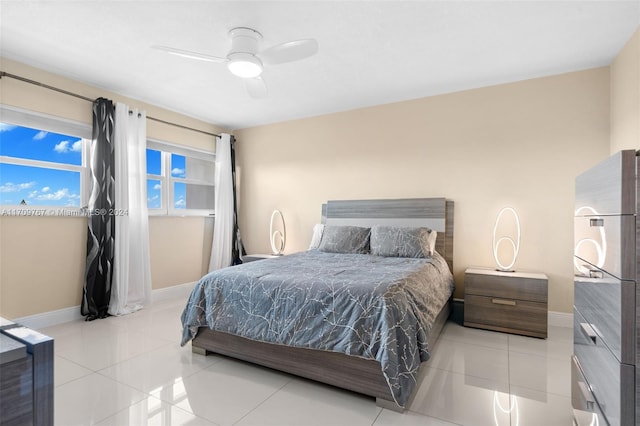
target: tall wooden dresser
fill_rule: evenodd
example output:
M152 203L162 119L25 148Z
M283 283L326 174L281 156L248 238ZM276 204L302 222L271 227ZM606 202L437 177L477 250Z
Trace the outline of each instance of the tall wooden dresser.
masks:
M640 321L640 309L635 308L640 294L638 287L639 232L637 219L639 186L637 178L638 158L633 150L619 152L580 175L576 179L574 230L575 243L574 254L574 354L572 358L572 401L575 423L579 425L637 425L640 421L640 353L638 332Z

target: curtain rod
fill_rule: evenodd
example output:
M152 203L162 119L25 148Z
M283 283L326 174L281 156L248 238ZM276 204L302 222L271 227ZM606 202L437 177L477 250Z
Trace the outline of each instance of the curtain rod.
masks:
M56 87L30 79L2 71L0 71L0 79L3 77L11 78L34 85L84 100L93 103L94 99L72 92ZM167 121L150 116L147 116L147 119L161 123L204 134L216 137L220 137L220 135L202 130Z

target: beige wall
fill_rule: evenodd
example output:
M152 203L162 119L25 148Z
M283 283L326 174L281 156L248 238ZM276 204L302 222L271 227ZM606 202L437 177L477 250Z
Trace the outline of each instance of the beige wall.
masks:
M522 249L516 268L543 271L550 277L550 310L571 312L572 296L571 276L573 177L609 154L620 134L638 136L640 126L626 125L619 111L638 110L640 97L628 99L619 87L628 84L638 86L637 33L611 67L585 71L258 127L238 131L238 180L240 192L240 226L248 252L269 252L268 231L270 212L277 207L284 212L288 232L287 253L306 249L313 224L320 220L320 204L328 199L445 196L456 201L455 275L457 287L456 297L463 297L463 270L470 265L494 265L491 256L491 233L496 213L502 206L511 205L520 211L523 233ZM81 218L0 218L0 315L13 318L79 305L81 296L86 225ZM212 221L199 218L150 218L153 287L157 289L197 279L206 269L211 237ZM3 77L0 81L0 103L90 123L91 117L87 102ZM91 97L105 96L146 110L151 116L214 132L222 131L209 124L3 59L1 69ZM214 142L206 136L149 121L148 136L210 150ZM609 109L609 86L612 105Z
M81 300L86 248L86 218L40 218L0 217L0 316L13 318L31 315L79 305ZM212 219L198 218L150 217L152 287L157 289L197 280L207 269L212 231ZM91 124L91 104L86 101L8 78L1 78L0 83L0 103ZM85 85L5 59L0 59L0 70L35 80L92 98L103 96L146 110L149 116L215 133L223 130L210 124L103 90ZM147 133L149 137L212 151L215 145L213 137L148 120Z
M491 250L493 223L500 208L509 204L518 210L522 224L522 246L516 269L545 272L549 277L549 310L571 313L573 297L572 277L574 177L609 154L609 68L590 70L333 114L236 131L240 198L240 228L248 252L269 252L268 230L270 214L276 208L283 212L287 227L287 253L306 249L311 237L313 224L320 221L320 205L328 199L388 198L445 196L455 201L454 273L456 281L456 297L463 298L463 271L469 265L494 266Z
M185 217L179 218L162 216L150 217L150 252L153 288L158 289L199 280L208 270L213 230L213 219L198 217Z
M610 84L611 88L610 112L611 128L611 143L610 152L614 153L623 149L640 149L640 30L639 28L615 58L610 67L611 80Z

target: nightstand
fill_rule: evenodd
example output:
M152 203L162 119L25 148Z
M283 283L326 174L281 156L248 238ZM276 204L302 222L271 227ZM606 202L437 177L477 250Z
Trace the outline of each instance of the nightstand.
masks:
M243 263L246 263L261 260L273 258L277 257L281 257L280 256L269 254L251 254L249 255L244 255L242 258Z
M465 272L464 325L466 326L543 338L547 338L548 296L548 279L546 275L540 273L522 272L503 272L487 268L469 267Z

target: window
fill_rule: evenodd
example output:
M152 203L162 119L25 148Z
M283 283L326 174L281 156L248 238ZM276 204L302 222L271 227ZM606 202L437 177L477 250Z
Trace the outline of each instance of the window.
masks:
M17 109L6 106L0 106L0 203L3 207L3 213L10 212L21 215L20 211L53 207L58 209L44 209L49 214L62 213L66 210L78 210L86 204L84 193L86 173L86 153L91 130L88 125L73 122L54 117Z
M147 184L148 206L151 215L175 215L179 216L194 215L214 215L214 194L215 158L214 154L154 140L149 140L147 146Z
M21 214L37 211L47 215L81 215L88 202L88 153L92 127L88 125L11 107L0 104L0 214ZM214 182L215 154L155 140L147 140L147 187L149 212L153 215L175 215L179 216L198 215L206 216L214 214Z

